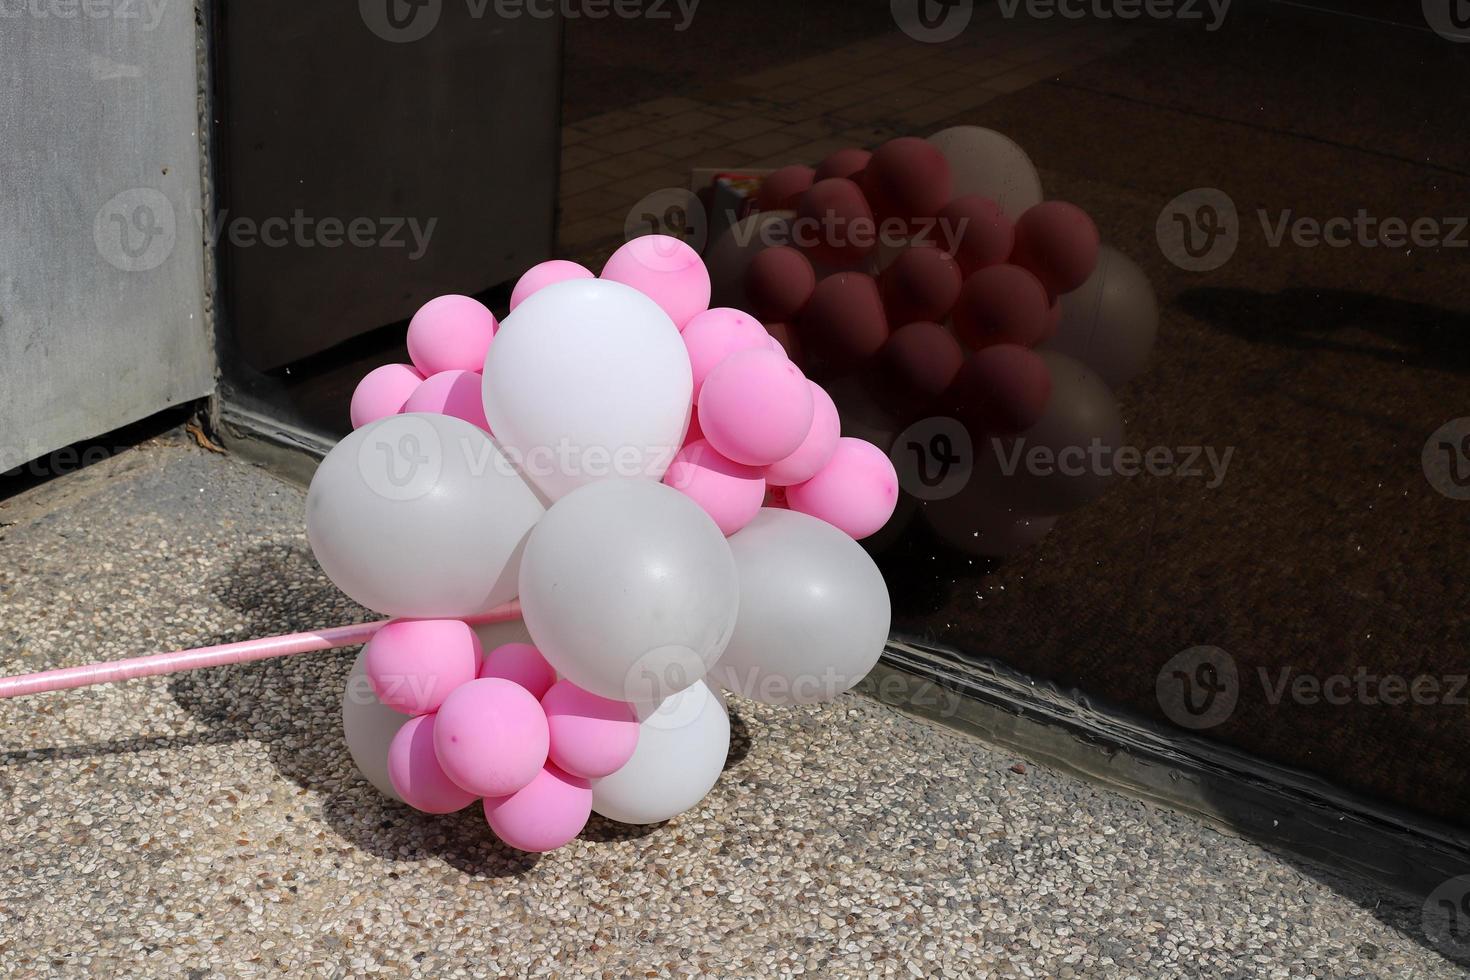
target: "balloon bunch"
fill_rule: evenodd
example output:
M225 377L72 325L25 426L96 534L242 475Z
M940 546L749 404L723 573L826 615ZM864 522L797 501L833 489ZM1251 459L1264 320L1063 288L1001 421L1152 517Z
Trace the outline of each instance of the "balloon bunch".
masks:
M481 801L491 829L509 845L531 851L551 850L575 838L593 812L632 824L664 821L695 805L716 783L729 747L729 720L721 688L772 704L830 700L860 680L877 660L888 633L891 607L882 577L856 539L879 529L894 512L898 481L885 453L868 443L842 437L833 400L795 366L755 319L735 309L709 309L711 280L699 256L677 239L652 236L631 241L611 257L599 276L572 262L543 262L517 282L504 323L471 298L446 295L423 306L408 327L411 364L383 366L365 377L351 399L354 430L322 461L307 498L307 535L322 569L350 598L394 619L366 644L358 667L371 693L347 691L343 721L355 762L380 790L428 813L448 813ZM474 623L516 597L531 642L500 645L485 654Z
M1121 421L1110 388L1131 379L1145 364L1157 329L1157 308L1146 278L1126 258L1102 245L1095 222L1076 204L1043 200L1039 175L1020 147L997 132L965 125L925 138L894 138L873 150L840 149L813 167L797 163L772 172L756 191L755 210L710 247L709 260L718 301L747 305L805 369L834 385L845 418L882 418L880 440L928 416L943 415L960 424L977 449L977 468L994 467L1002 441L1059 450L1121 443ZM982 481L979 498L927 505L947 538L977 553L1002 554L1015 550L1013 523L1044 534L1055 516L1097 497L1106 482L1092 474L1021 474Z

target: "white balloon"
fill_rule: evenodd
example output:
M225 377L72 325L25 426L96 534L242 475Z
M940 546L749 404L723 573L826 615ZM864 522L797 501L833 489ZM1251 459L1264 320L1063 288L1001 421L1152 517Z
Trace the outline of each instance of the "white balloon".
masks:
M978 195L995 201L1013 222L1025 211L1043 200L1041 182L1036 168L1024 150L1011 139L996 131L977 126L955 126L935 134L928 138L945 156L950 165L952 177L952 197Z
M388 773L388 755L390 744L402 726L412 719L408 716L384 705L377 698L363 669L363 654L359 653L348 676L342 700L342 718L345 738L352 760L361 774L382 794L400 803L402 799L393 786Z
M750 306L745 286L746 271L756 254L768 247L791 244L790 220L797 214L791 210L755 212L733 224L714 241L704 258L711 277L712 294L711 306L747 310Z
M739 602L738 577L729 544L709 515L683 493L650 480L607 480L581 487L555 503L529 537L521 567L520 592L524 621L541 653L560 675L594 694L621 701L659 701L699 681L724 650L734 628Z
M637 746L631 759L614 774L592 781L593 810L610 820L631 824L650 824L669 820L698 804L711 791L723 770L730 744L730 724L724 699L703 682L699 682L652 708L641 707L637 710L641 721Z
M354 431L333 448L315 473L308 496L306 522L310 545L325 574L347 595L369 609L392 617L459 618L486 612L516 596L520 556L525 538L544 510L536 496L483 430L457 418L432 413L392 416Z
M726 689L758 701L775 704L804 704L830 700L859 682L877 662L888 636L891 616L890 598L881 573L863 548L847 535L820 519L796 512L768 508L728 540L740 575L740 610L733 637L710 677Z
M546 497L554 501L581 485L611 476L661 477L680 446L689 422L692 394L692 374L687 350L676 327L659 305L638 290L618 282L584 279L555 283L526 298L502 323L487 354L483 386L486 415L498 442Z
M1045 349L1068 355L1088 365L1109 386L1116 388L1142 373L1154 348L1159 322L1159 309L1155 293L1146 275L1136 263L1113 247L1104 245L1101 249L1097 266L1092 275L1076 290L1061 297L1061 320L1056 336L1043 345Z

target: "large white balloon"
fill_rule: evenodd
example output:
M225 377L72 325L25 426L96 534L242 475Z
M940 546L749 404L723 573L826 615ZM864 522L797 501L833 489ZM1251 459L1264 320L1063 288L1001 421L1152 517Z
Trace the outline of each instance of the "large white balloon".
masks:
M951 168L953 197L977 195L994 200L1014 222L1026 210L1042 201L1042 187L1036 168L1024 150L1010 138L996 131L977 126L955 126L935 134L928 139L946 156Z
M652 708L639 707L640 728L637 746L631 759L613 775L592 781L593 809L608 819L629 824L650 824L669 820L698 804L711 791L723 770L730 744L730 724L724 699L701 681Z
M1091 276L1076 290L1060 297L1061 319L1056 335L1043 348L1073 357L1090 367L1108 385L1115 388L1131 380L1143 371L1153 350L1159 323L1159 308L1153 288L1143 270L1128 257L1113 247L1104 245L1101 249L1097 266Z
M768 508L728 540L740 575L740 610L733 637L710 677L724 688L755 700L776 704L812 703L830 700L862 679L879 659L888 635L891 615L889 594L881 574L867 553L854 540L828 523L802 513Z
M402 798L393 786L388 773L388 754L390 745L400 728L410 720L410 716L383 705L378 699L363 669L363 656L360 652L348 676L342 702L342 718L345 738L352 760L361 774L383 795L400 802Z
M485 413L498 442L546 497L554 501L579 486L611 476L661 477L680 446L689 421L692 392L692 373L686 348L672 320L654 301L630 286L606 280L584 279L555 283L526 298L501 324L485 362L484 381Z
M574 491L555 503L529 537L521 568L520 591L524 621L541 653L561 676L597 695L623 701L659 701L699 681L724 650L734 628L739 601L739 582L729 544L708 514L684 494L652 480L604 480Z
M315 473L308 496L306 522L310 545L325 574L347 595L369 609L392 617L459 618L486 612L516 596L520 554L527 534L545 511L536 496L483 430L463 420L434 413L393 416L356 430L332 449Z

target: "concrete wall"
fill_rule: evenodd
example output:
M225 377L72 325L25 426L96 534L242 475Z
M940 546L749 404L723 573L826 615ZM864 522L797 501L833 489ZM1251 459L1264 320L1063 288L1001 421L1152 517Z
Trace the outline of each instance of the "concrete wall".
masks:
M205 314L198 136L195 10L184 0L0 0L0 470L212 392L216 370Z

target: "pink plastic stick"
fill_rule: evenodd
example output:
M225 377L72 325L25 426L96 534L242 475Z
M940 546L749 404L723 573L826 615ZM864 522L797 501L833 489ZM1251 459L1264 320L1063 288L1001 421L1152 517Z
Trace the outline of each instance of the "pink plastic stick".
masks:
M131 659L64 668L0 679L0 699L105 684L136 678L329 650L362 644L372 638L389 620L385 620L310 632L263 638L188 650L153 654ZM467 622L477 625L512 621L521 618L520 603L513 601L482 616L467 618Z

